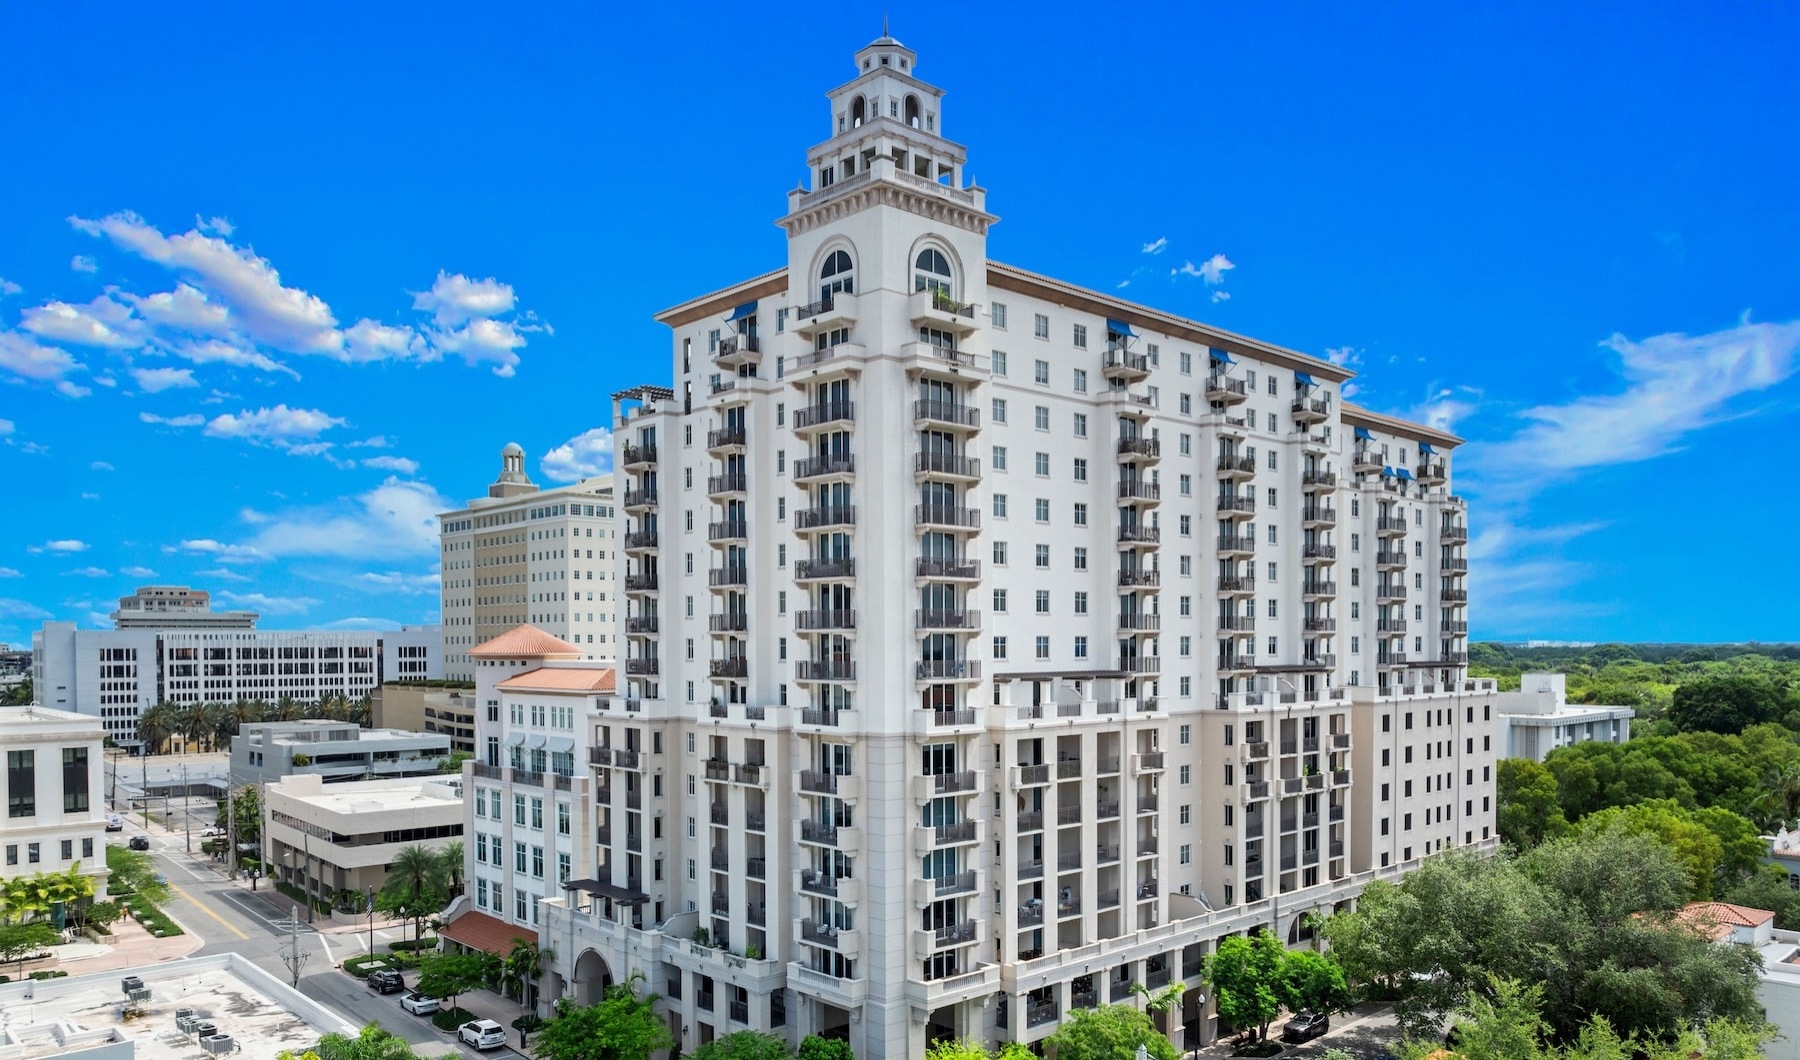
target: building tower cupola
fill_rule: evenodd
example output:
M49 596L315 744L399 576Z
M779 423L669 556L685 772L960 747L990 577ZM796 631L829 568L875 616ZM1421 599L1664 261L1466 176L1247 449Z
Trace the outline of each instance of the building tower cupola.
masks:
M502 471L488 490L489 498L503 498L523 493L536 492L538 488L531 480L525 468L526 452L516 443L508 443L502 450Z

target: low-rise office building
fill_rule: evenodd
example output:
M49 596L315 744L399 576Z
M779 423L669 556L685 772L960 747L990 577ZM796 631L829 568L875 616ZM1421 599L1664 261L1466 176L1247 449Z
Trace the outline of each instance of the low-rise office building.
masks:
M386 683L376 693L371 702L371 723L373 727L446 735L450 738L452 750L474 753L476 734L476 701L472 684L449 682L406 683Z
M1584 705L1567 703L1565 675L1549 673L1527 673L1522 675L1520 691L1499 693L1499 709L1505 736L1506 757L1527 758L1542 762L1552 749L1576 743L1596 740L1616 744L1626 742L1630 735L1630 723L1636 712L1631 706Z
M94 881L96 899L105 898L107 869L104 854L105 807L102 783L102 729L98 720L77 713L34 707L0 708L0 750L5 753L7 810L0 820L0 848L5 853L0 878L60 873L74 867Z
M343 892L379 892L387 881L388 869L403 850L414 845L438 852L464 834L461 776L377 780L328 784L317 774L300 774L271 784L266 788L266 863L280 878L328 902Z
M450 756L451 746L448 736L387 729L364 729L352 723L313 719L290 722L265 722L245 725L232 742L231 777L233 785L273 783L291 776L310 774L319 775L326 783L436 775L440 762Z

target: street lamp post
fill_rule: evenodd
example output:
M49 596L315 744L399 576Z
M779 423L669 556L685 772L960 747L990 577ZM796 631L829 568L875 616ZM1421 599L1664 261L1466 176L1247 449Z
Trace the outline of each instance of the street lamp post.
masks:
M184 763L181 768L184 804L184 827L186 834L186 850L190 855L192 851L191 808L191 791L188 785L187 765Z
M314 923L315 904L310 855L310 832L303 828L302 832L303 840L303 859L305 878L304 891L307 897L308 905L308 924Z
M366 910L368 918L368 950L369 954L374 954L373 938L374 891L371 884L366 889Z

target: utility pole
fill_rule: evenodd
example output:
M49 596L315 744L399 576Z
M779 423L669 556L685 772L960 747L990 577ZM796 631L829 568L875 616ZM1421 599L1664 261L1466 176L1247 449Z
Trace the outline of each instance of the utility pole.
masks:
M302 830L303 842L303 863L305 876L304 889L308 903L308 924L314 923L314 914L315 904L314 900L313 879L310 858L310 831L303 826Z
M290 906L290 932L288 944L283 947L280 956L291 972L291 985L297 989L301 970L311 954L302 950L298 941L298 906Z
M374 955L373 937L374 892L373 885L368 885L366 893L366 910L368 918L368 952Z
M234 877L237 857L237 847L235 819L235 795L231 787L229 773L226 779L225 792L228 818L226 864L228 877Z
M188 785L187 765L183 763L181 770L184 804L184 827L186 834L186 850L190 855L192 851L191 810L191 792Z

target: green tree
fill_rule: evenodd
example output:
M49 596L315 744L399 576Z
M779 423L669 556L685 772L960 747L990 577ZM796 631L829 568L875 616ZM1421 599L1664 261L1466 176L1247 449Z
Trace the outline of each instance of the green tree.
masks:
M18 962L21 969L24 960L46 950L61 941L61 936L49 922L42 920L34 920L22 923L0 923L0 962L7 963ZM15 978L23 977L21 971L15 970Z
M1720 673L1705 675L1682 683L1676 688L1668 717L1680 731L1703 730L1721 733L1737 733L1755 724L1779 720L1783 716L1786 691L1765 675Z
M453 750L448 757L439 760L437 764L437 772L441 774L450 774L459 775L462 771L462 764L474 757L472 752L460 750Z
M797 1060L856 1060L847 1041L815 1035L807 1035L802 1040L797 1052Z
M0 689L0 705L28 705L32 703L34 698L34 692L32 678L26 677L17 684L4 689Z
M440 873L445 882L449 896L453 898L462 893L465 852L464 843L460 840L452 840L439 850L437 855Z
M141 754L154 754L161 750L178 727L178 707L164 700L143 710L139 715L137 726L138 738L142 744Z
M231 792L229 809L226 800L219 801L215 817L215 825L221 828L235 827L237 843L257 845L261 838L262 816L261 798L258 786L246 785ZM236 851L231 854L235 865Z
M1348 1010L1352 1004L1344 972L1334 956L1312 950L1296 950L1285 953L1280 966L1277 992L1283 1006L1292 1012L1312 1012L1329 1013Z
M693 1054L694 1060L793 1060L794 1052L784 1039L766 1033L754 1031L739 1031L722 1036L700 1046ZM980 1060L988 1060L984 1049ZM927 1057L932 1059L932 1053L928 1048Z
M460 994L481 988L490 978L496 958L485 952L429 954L423 959L416 985L418 991L429 996L448 1000L451 1008L455 1007L456 999Z
M1753 908L1769 910L1776 914L1775 927L1780 930L1800 930L1800 890L1790 885L1786 869L1778 865L1764 864L1759 867L1756 873L1736 883L1721 893L1720 897L1724 901Z
M369 1023L354 1037L335 1032L324 1035L312 1051L322 1060L415 1060L417 1054L405 1040L394 1035L375 1023Z
M1529 849L1544 841L1567 833L1569 826L1562 809L1556 778L1545 765L1530 759L1506 758L1497 762L1496 777L1499 834L1503 840L1519 850Z
M642 974L635 974L630 981L609 987L600 1003L581 1007L568 998L558 999L553 1015L533 1037L533 1053L540 1060L647 1060L655 1052L674 1047L674 1037L654 1010L655 995L638 996L635 988Z
M1151 1060L1179 1060L1179 1054L1169 1039L1154 1026L1148 1014L1131 1005L1112 1004L1093 1009L1075 1009L1065 1017L1055 1033L1045 1040L1046 1052L1057 1060L1133 1060L1139 1046L1143 1044Z
M1255 1028L1257 1040L1266 1039L1269 1024L1280 1013L1281 999L1278 993L1285 950L1280 941L1266 931L1260 930L1249 936L1233 936L1222 941L1207 963L1206 976L1213 986L1218 1013L1231 1027Z
M166 882L159 881L154 860L148 852L133 851L121 845L107 845L106 858L109 871L109 891L120 894L138 894L158 905L168 900L169 893Z
M551 951L541 948L535 943L522 939L514 939L511 949L502 960L502 973L503 981L513 986L523 1014L534 1004L537 986L545 966L552 957Z
M391 913L405 908L407 917L415 921L415 926L421 925L425 916L441 909L447 900L447 883L440 860L433 852L416 843L401 850L390 865L387 878L377 902L378 909Z

